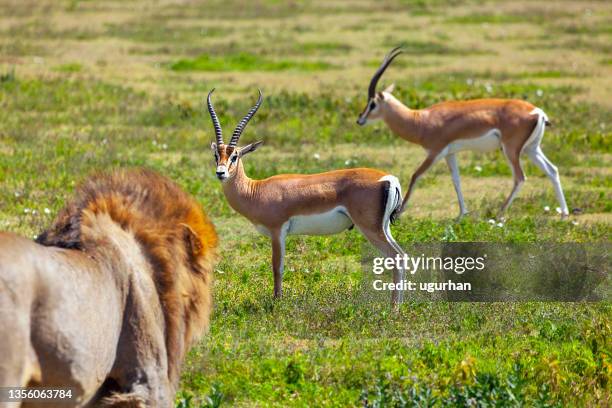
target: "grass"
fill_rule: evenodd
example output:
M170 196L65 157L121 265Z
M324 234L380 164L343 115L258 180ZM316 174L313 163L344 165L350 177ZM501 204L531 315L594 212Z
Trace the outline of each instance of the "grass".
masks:
M253 54L245 53L238 53L238 54L216 57L204 54L192 59L182 59L171 64L170 69L177 71L212 71L216 72L237 71L283 71L287 70L314 71L323 70L333 68L330 64L320 61L271 60Z
M509 14L503 14L474 14L452 17L446 20L448 23L463 24L507 24L520 23L525 22L525 19L521 16Z
M108 35L134 41L149 43L196 43L200 40L212 37L218 37L229 34L233 31L229 28L212 25L178 26L169 26L165 24L161 20L153 19L146 21L139 19L128 24L109 24L106 31Z
M337 42L303 42L305 43L296 44L295 51L300 53L307 54L330 54L345 53L351 51L353 47L348 44Z
M63 64L56 67L55 68L56 71L67 73L77 73L82 71L83 70L83 66L79 63L65 63L67 64Z
M452 47L440 42L408 40L390 34L390 36L386 37L383 44L388 48L391 48L401 44L404 53L415 55L450 55L473 54L491 54L494 52L482 50L474 47L467 49L469 48Z
M365 102L368 79L390 46L405 38L407 55L398 57L379 85L396 82L396 96L414 109L449 99L502 97L526 99L545 110L554 124L547 131L541 147L559 169L570 208L581 212L564 222L553 213L557 204L550 183L539 170L525 161L527 180L502 227L488 223L511 188L511 173L501 154L459 154L459 165L470 216L456 223L457 202L445 164L435 165L418 184L407 212L391 230L406 249L421 243L462 242L545 243L550 242L609 243L612 232L611 108L609 91L610 65L606 47L611 33L602 27L612 13L606 2L583 4L567 1L553 9L527 2L483 4L471 1L293 2L231 0L181 5L97 2L43 3L31 10L18 4L0 6L4 30L0 37L0 228L32 237L51 221L79 182L91 172L117 167L148 166L174 179L200 201L217 226L223 255L215 273L215 310L209 334L188 354L176 407L257 406L466 406L476 401L482 406L605 406L610 404L612 312L609 300L589 303L522 302L474 303L411 299L395 314L386 299L364 296L366 259L372 251L357 230L326 237L291 237L288 241L283 300L271 300L270 243L228 206L215 175L209 146L213 129L203 104L207 91L216 86L215 105L226 135L256 100L256 88L264 89L264 104L245 132L241 144L264 139L264 147L245 159L246 172L257 179L280 173L309 173L358 166L381 168L398 176L404 188L425 153L395 137L380 123L360 128L354 123ZM49 15L45 25L32 24Z

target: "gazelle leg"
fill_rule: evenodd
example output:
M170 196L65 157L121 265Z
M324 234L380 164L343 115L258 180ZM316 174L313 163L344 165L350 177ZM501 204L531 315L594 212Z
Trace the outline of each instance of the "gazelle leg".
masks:
M514 184L512 191L503 204L501 208L501 214L503 214L508 208L520 190L525 180L524 172L523 172L520 161L520 153L514 152L507 152L504 148L503 151L506 156L508 160L513 174Z
M439 156L434 154L430 153L427 157L422 163L416 170L412 176L408 189L402 203L399 213L400 214L404 212L409 199L411 196L414 187L417 181L437 160Z
M562 216L569 216L569 211L565 199L559 176L557 167L549 161L542 151L540 145L527 151L527 153L532 162L538 167L547 175L554 187L557 199L560 205Z
M461 187L459 172L456 157L454 153L449 153L445 158L448 166L451 173L452 179L457 196L460 208L460 212L459 219L468 213L464 200L462 192Z
M388 230L388 226L383 228L379 227L375 229L368 229L361 226L357 225L360 229L368 241L373 245L386 257L394 258L398 255L402 255L405 253L393 238ZM392 304L397 305L403 302L403 291L399 290L394 290L392 293ZM393 274L393 280L396 284L400 282L404 279L404 272L403 268L395 268Z
M282 295L282 281L284 270L285 242L285 234L282 228L271 232L272 246L272 262L274 278L274 298L280 298Z
M383 222L383 230L386 242L392 246L395 251L392 256L400 255L404 255L405 251L401 247L395 240L392 235L390 229L390 220L388 219ZM405 276L405 272L404 269L400 267L394 270L394 283L402 282ZM404 292L400 290L398 291L396 290L392 295L392 304L399 304L403 302Z

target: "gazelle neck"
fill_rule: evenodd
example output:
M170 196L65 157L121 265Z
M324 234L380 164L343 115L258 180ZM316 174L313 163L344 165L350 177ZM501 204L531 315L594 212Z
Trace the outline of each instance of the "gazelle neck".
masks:
M243 168L242 160L239 159L235 173L230 180L222 184L224 193L231 207L238 212L244 215L248 204L254 195L254 181L247 176Z
M407 107L390 93L385 93L385 108L382 112L382 118L389 128L398 136L413 143L421 144L422 136L422 112L418 110L413 110Z

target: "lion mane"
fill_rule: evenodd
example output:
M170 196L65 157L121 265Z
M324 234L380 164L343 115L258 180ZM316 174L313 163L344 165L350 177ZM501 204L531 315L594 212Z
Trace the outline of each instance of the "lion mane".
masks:
M98 174L88 179L77 188L76 195L60 212L50 228L41 233L36 240L40 245L71 249L94 253L96 257L113 259L113 251L108 242L112 233L101 220L106 216L122 229L133 235L150 266L163 313L169 379L175 388L178 383L182 361L191 344L207 329L212 306L211 290L213 278L213 269L217 259L217 236L213 225L195 200L169 179L147 169L133 169L113 172L109 174Z

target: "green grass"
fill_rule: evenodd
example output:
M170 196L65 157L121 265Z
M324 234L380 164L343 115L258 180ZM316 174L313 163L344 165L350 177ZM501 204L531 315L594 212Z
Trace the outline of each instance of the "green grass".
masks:
M475 14L453 17L446 20L448 23L463 24L505 24L522 23L526 21L522 16L509 14L503 14Z
M218 37L230 34L233 29L214 25L176 26L170 27L165 24L163 20L151 18L153 19L143 21L141 18L134 22L119 24L111 24L107 25L107 34L114 37L124 38L133 41L148 43L196 43L201 40L213 37Z
M320 61L271 60L257 55L246 53L239 53L231 55L225 55L221 57L216 57L204 54L194 59L182 59L170 64L170 69L177 71L214 71L218 72L231 71L283 71L287 70L314 71L323 70L332 68L331 64Z
M80 72L83 70L83 66L79 63L66 63L68 64L63 64L56 67L55 68L56 71L60 72L71 73L75 73Z
M480 12L450 17L446 19L445 23L462 24L470 25L473 24L483 24L504 25L506 26L519 23L528 24L553 24L560 20L568 18L575 17L572 13L562 9L556 8L541 8L534 4L535 7L524 7L520 10L510 11L484 12Z
M41 17L34 20L23 24L13 25L9 29L4 31L3 35L15 38L31 39L44 38L48 40L58 39L87 40L93 39L98 36L96 33L86 28L80 29L62 29L52 25L48 19Z
M511 188L511 172L501 153L463 153L458 156L466 200L472 214L456 223L457 202L445 163L436 164L419 182L407 211L391 231L406 249L420 243L476 241L514 243L609 242L612 235L611 110L605 79L609 74L610 31L604 28L612 10L606 2L589 2L590 15L581 4L568 1L552 8L539 4L497 2L483 9L481 2L450 0L423 1L337 2L215 0L203 3L167 4L74 2L26 7L17 3L1 4L0 61L0 228L32 237L41 231L71 196L75 185L93 171L144 165L171 177L200 201L218 229L222 258L215 271L215 309L209 334L188 353L176 407L259 406L367 406L465 406L476 400L482 406L610 406L610 382L612 378L611 302L546 302L480 303L409 300L395 313L386 297L365 296L364 260L373 252L357 229L333 236L288 238L283 300L272 300L271 244L228 206L216 176L210 148L214 132L203 102L209 89L216 87L215 104L226 138L257 98L256 88L263 88L265 102L242 136L241 144L263 139L263 147L245 159L246 172L257 179L280 173L310 173L359 166L380 168L398 176L404 189L425 152L392 135L382 123L359 127L354 123L366 100L367 82L388 48L405 41L406 55L398 57L379 85L397 83L395 95L412 108L422 108L444 100L498 97L525 99L545 110L554 125L546 131L541 147L558 167L570 208L582 212L563 222L555 215L556 199L547 177L524 159L527 182L514 202L502 227L490 223Z
M480 49L475 47L467 48L446 45L445 43L430 41L419 41L406 39L406 37L401 37L394 35L390 35L385 38L383 44L389 48L401 45L404 53L414 55L454 55L477 54L494 54L494 51Z
M348 44L337 42L303 42L305 43L296 44L295 49L296 52L307 54L335 54L344 53L348 52L352 50L352 46Z
M543 71L538 71L527 73L526 72L526 76L533 78L557 78L572 77L576 77L583 76L577 73L560 70L541 70Z

